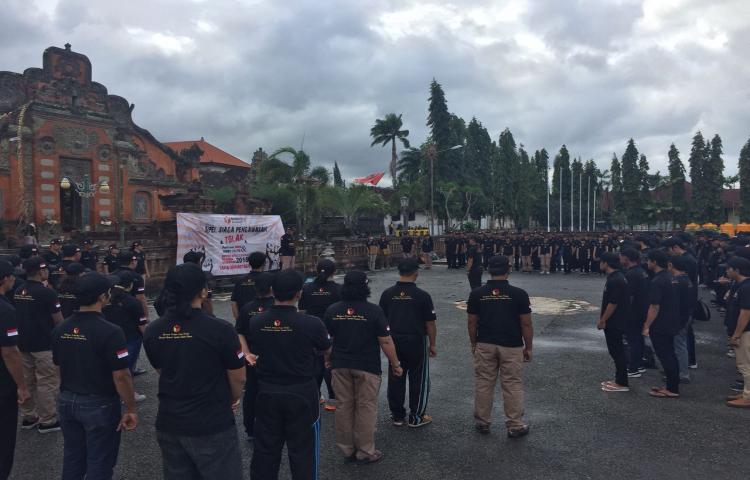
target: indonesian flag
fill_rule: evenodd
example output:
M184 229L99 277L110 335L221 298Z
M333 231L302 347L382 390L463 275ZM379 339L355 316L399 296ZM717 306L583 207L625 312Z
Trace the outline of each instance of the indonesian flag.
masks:
M368 184L376 186L386 173L384 172L380 172L378 173L374 173L364 177L356 178L352 181L355 183L362 184Z
M116 353L118 359L122 359L128 356L128 352L127 349L120 349L122 350L118 350Z
M15 328L10 328L12 329L8 329L6 333L8 337L18 336L18 330Z

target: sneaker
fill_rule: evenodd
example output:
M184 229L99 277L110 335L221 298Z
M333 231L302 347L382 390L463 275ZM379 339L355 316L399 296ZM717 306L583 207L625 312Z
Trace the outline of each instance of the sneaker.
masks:
M647 369L643 367L639 367L638 370L638 372L642 374L645 373L646 373Z
M135 392L134 396L136 404L137 403L139 403L145 400L146 400L147 397L144 395L137 392Z
M643 373L638 370L634 371L628 371L628 373L627 374L629 378L638 378L642 377Z
M750 409L750 399L738 398L738 399L726 401L726 405L730 407L746 409Z
M692 364L688 365L688 368L691 369L698 369L698 364L696 363L694 364Z
M430 424L433 420L430 416L425 414L419 419L410 420L408 426L408 427L413 428L417 428Z
M726 353L726 356L730 358L736 358L736 355L734 349L730 348Z
M37 427L37 431L42 434L44 434L52 432L56 432L61 430L61 427L59 421L56 421L55 423L47 425L39 424Z
M519 438L524 436L528 434L529 432L529 427L530 426L526 425L525 426L517 428L509 428L507 432L507 436L510 438Z
M731 384L730 388L732 391L739 392L743 392L744 390L744 382L738 380Z
M395 426L399 427L404 426L405 423L405 419L401 418L393 418L392 416L392 424Z
M135 368L132 373L133 377L136 377L147 373L147 370L142 368Z
M601 390L605 392L611 392L615 393L620 392L629 392L630 390L628 386L624 386L612 383L610 383L602 385Z
M331 412L335 412L337 408L336 405L333 404L329 402L325 404L324 409L326 411Z
M25 419L22 420L21 428L25 430L29 430L33 428L39 424L39 418L29 420Z
M475 428L477 432L481 434L486 435L490 433L490 427L489 425L485 425L475 424Z

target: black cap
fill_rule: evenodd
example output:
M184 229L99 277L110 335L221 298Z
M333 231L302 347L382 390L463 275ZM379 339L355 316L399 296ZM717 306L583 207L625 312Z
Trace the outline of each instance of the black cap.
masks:
M510 267L510 263L508 257L504 255L498 255L490 258L488 262L488 270L491 275L503 275L508 272Z
M82 243L84 244L82 245L92 245L92 243L93 243L91 239L84 239Z
M304 279L300 273L295 270L287 269L276 274L273 283L274 294L278 296L281 295L295 293L301 290L304 284Z
M169 289L174 292L181 294L189 298L195 297L206 285L207 281L205 272L198 265L191 263L185 263L174 267L170 276L170 280Z
M109 291L118 282L118 277L111 275L103 275L96 272L92 272L78 278L75 283L73 290L73 293L80 299L89 299L94 300L100 295Z
M132 285L140 276L136 273L132 271L128 270L120 270L114 275L118 277L117 285L123 286Z
M118 255L117 260L121 267L126 267L133 261L137 261L137 257L130 251L121 251Z
M38 255L38 249L36 245L28 244L22 246L19 251L19 256L23 259L27 259L33 256Z
M63 242L64 241L60 238L53 238L50 242L51 245L61 245Z
M366 272L354 270L347 273L344 278L344 285L349 286L361 287L368 285L369 281Z
M68 275L80 275L86 270L84 266L80 263L76 262L72 262L64 267L65 271Z
M13 265L9 262L4 260L0 260L0 279L5 278L11 275L14 275L15 269Z
M316 269L317 273L324 273L330 276L334 273L336 268L335 263L331 260L327 259L323 259L317 262Z
M135 248L135 247L143 245L138 241L134 241L131 246L131 248Z
M419 264L416 258L405 258L401 260L398 264L398 271L400 275L409 275L419 270Z
M205 256L202 252L194 251L188 251L183 257L183 263L189 263L200 264L202 260Z
M22 267L27 274L33 274L39 271L47 266L43 258L36 256L37 257L32 257L28 259L23 262Z
M118 245L116 244L110 244L108 248L110 251L114 249L119 249Z
M62 248L62 253L64 257L70 257L74 256L77 252L80 252L80 248L76 245L74 244L65 244Z
M620 257L617 253L611 252L602 253L600 261L608 265L614 269L620 269Z

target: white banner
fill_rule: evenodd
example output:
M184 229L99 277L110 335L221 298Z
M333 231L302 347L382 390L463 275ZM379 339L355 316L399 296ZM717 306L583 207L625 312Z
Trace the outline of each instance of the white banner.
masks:
M280 215L234 215L177 213L177 232L178 236L177 263L183 263L183 256L190 251L199 251L205 253L204 270L215 276L245 274L249 272L248 257L251 252L258 251L265 253L267 258L266 269L277 269L279 265L278 251L281 237L285 232Z

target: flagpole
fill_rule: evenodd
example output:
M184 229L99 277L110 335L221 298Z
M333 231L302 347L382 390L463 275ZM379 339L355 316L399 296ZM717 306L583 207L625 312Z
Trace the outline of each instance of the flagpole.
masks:
M547 189L547 230L548 234L551 230L550 221L550 192L549 171L548 166L547 166L545 178L545 181Z
M571 165L570 180L570 186L571 190L570 195L570 206L571 224L570 231L573 232L574 230L574 215L573 204L574 206L573 196L574 182L572 166Z
M587 177L588 188L587 186L587 231L591 231L590 224L590 219L591 221L590 212L591 208L590 201L590 183L591 177L589 174Z
M579 172L579 232L582 231L582 172L583 171Z
M597 189L597 185L595 182L595 190L593 198L593 230L596 231L596 205Z
M562 203L562 187L563 183L562 174L563 174L561 162L560 161L558 167L560 184L559 191L559 231L562 232L563 230Z

